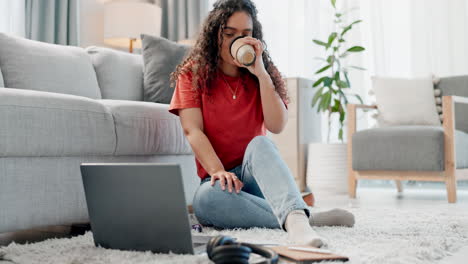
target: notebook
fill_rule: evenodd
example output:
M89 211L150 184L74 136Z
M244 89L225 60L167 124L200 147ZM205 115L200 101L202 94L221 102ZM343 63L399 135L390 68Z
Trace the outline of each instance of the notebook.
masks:
M300 245L290 245L286 246L281 246L269 247L280 255L284 260L288 261L294 261L291 263L295 263L304 264L318 262L327 260L334 261L342 261L344 262L349 260L349 258L345 256L338 255L331 253L320 253L301 251L289 249L289 247L298 247L305 248L318 249L313 247Z

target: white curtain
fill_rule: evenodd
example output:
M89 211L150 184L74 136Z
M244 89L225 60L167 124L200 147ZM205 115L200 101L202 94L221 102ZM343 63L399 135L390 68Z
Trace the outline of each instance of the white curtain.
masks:
M372 51L368 55L373 57L371 71L374 75L386 75L408 77L426 76L432 74L442 76L468 74L468 0L395 0L391 1L379 0L360 0L360 5L365 8L362 13L370 25L369 29Z
M24 37L25 35L25 0L0 0L0 32L8 33L13 34Z

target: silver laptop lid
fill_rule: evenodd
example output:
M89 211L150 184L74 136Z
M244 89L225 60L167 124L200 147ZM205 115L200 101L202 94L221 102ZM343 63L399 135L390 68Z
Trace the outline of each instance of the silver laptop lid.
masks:
M98 246L114 249L145 251L149 250L156 253L168 253L169 251L180 254L193 254L191 234L180 166L176 164L146 163L82 163L80 167L82 175L89 215L95 243Z

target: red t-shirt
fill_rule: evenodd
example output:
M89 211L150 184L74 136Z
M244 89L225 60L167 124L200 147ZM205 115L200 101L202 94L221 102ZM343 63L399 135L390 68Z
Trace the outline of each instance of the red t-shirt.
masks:
M211 96L193 89L191 72L180 75L170 104L169 112L179 116L179 109L190 108L201 108L203 118L204 132L209 140L226 171L227 171L242 163L245 151L248 144L255 136L262 135L266 135L259 86L257 79L252 74L244 74L239 77L232 77L224 74L219 70L212 83ZM206 178L209 175L196 158L197 175L202 179ZM236 99L233 99L233 93L239 83L236 95ZM230 87L226 84L226 80L229 83Z

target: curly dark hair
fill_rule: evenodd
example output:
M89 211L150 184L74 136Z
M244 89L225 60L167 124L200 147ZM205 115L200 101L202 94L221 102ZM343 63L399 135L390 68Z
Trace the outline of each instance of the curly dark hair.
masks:
M258 11L254 3L250 0L218 0L213 4L213 9L205 20L199 35L194 46L185 58L182 63L177 66L175 71L171 75L171 84L174 85L180 75L188 72L192 72L192 79L193 89L197 89L210 95L210 90L214 88L210 85L217 72L218 63L221 57L221 46L223 35L222 33L220 42L218 38L218 33L223 31L229 18L236 12L243 11L250 15L253 22L253 28L252 37L258 39L263 43L265 48L262 57L265 68L272 80L276 91L283 100L287 102L289 100L284 80L279 71L272 61L263 38L262 26L258 20L257 15ZM242 74L249 74L254 77L246 68L240 68Z

